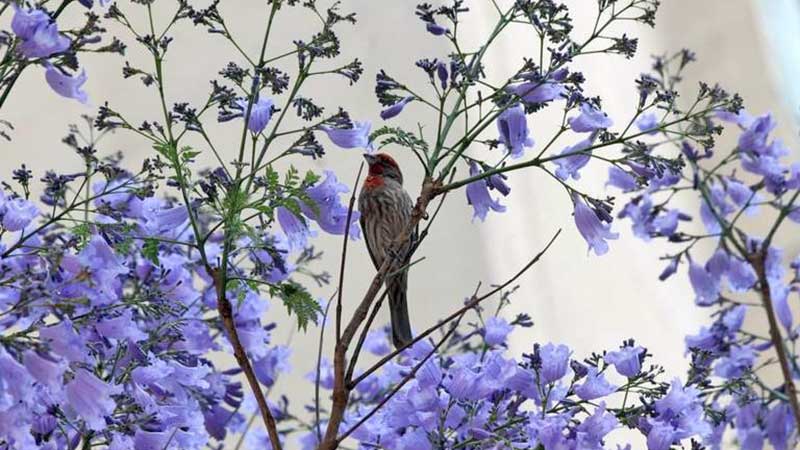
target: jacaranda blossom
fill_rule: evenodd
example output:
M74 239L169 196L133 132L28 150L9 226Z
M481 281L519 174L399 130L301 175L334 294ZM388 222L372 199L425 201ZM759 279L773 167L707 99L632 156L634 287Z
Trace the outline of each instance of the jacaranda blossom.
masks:
M616 391L617 387L606 380L605 376L601 373L599 373L597 367L589 367L588 372L583 383L575 387L575 393L583 400L588 401L607 396Z
M491 197L488 184L485 179L481 179L468 184L466 188L466 194L468 203L472 206L474 211L473 218L478 218L483 222L486 218L487 214L491 210L498 212L505 212L506 208L504 205L500 204L499 200ZM482 172L478 164L474 162L470 162L470 176L474 176L478 175Z
M411 96L407 96L396 103L381 111L380 116L383 120L387 120L396 116L402 112L405 106L416 97Z
M645 349L639 346L630 346L626 345L619 350L609 352L605 355L604 360L607 364L612 364L620 375L630 378L638 375L641 371L641 363Z
M9 231L19 231L27 227L40 213L39 209L34 202L18 197L13 199L5 200L0 207L0 211L2 211L2 227Z
M308 228L306 222L285 207L278 207L276 210L276 218L284 233L289 243L290 249L295 250L300 250L306 248L308 243L308 238L315 234Z
M610 231L611 225L600 220L596 212L591 208L585 204L581 198L575 196L573 200L574 204L574 219L579 232L589 246L589 250L593 250L596 255L600 256L608 252L609 247L606 240L611 239L617 239L619 234Z
M427 22L426 25L426 30L430 33L437 36L443 35L449 31L448 28L445 27L435 23L436 22Z
M497 119L497 127L500 134L500 140L513 158L518 158L522 156L526 147L532 147L534 143L533 139L529 137L529 133L526 116L522 105L518 104L507 109L500 114Z
M549 343L540 347L538 352L541 360L540 381L542 385L548 384L559 380L566 375L569 363L570 356L572 352L568 347L562 344L557 345Z
M111 415L117 405L111 396L122 392L121 386L107 383L98 378L93 374L82 368L77 370L72 381L67 384L65 388L67 398L71 406L80 417L85 420L88 427L93 430L102 430L106 427L104 417Z
M639 186L636 178L630 173L616 166L610 165L608 171L608 180L606 185L610 185L618 188L624 192L630 192L636 190Z
M44 11L36 9L31 10L15 7L15 14L12 20L12 29L23 42L18 46L18 50L25 56L29 58L46 58L65 51L70 48L70 40L58 31L58 27Z
M350 128L336 128L325 126L320 128L325 131L328 137L333 143L342 148L348 149L355 148L360 148L371 149L372 147L369 138L371 127L371 123L367 122L354 122Z
M636 121L636 125L639 130L649 135L654 135L658 133L659 120L655 113L645 113Z
M592 132L601 129L606 129L613 125L613 121L603 112L599 109L587 102L580 105L580 115L569 119L569 123L572 130L579 133L586 132Z
M530 104L543 103L560 98L566 93L566 89L561 84L549 82L525 82L520 84L507 87L507 91L519 97L523 101Z
M306 217L316 221L321 228L328 233L342 235L349 226L350 230L349 235L352 240L360 237L358 222L360 215L356 209L352 211L349 224L347 223L348 207L341 203L339 195L350 191L347 186L339 182L335 174L329 170L325 170L325 179L308 188L306 192L308 196L314 203L315 207L301 203L301 210Z
M561 151L559 158L552 161L558 166L555 172L556 176L562 180L568 180L570 177L576 180L580 179L580 175L579 170L587 165L591 158L590 151L584 151L593 145L596 134L592 133L589 137L571 146L568 146Z
M718 300L719 296L720 282L719 278L713 275L704 267L693 262L689 266L689 278L694 291L696 295L696 304L703 306L707 306L712 304Z
M274 106L274 102L272 99L264 97L260 97L252 104L248 124L248 129L253 133L261 133L269 122L272 116ZM238 99L238 105L242 110L242 117L246 116L248 104L247 99Z
M86 72L82 70L80 74L73 76L64 73L59 69L52 65L48 65L45 74L46 81L55 92L63 97L75 99L84 104L88 102L88 96L86 92L81 89L87 80Z
M494 316L487 319L485 323L484 340L488 346L504 344L508 335L514 328L505 319Z

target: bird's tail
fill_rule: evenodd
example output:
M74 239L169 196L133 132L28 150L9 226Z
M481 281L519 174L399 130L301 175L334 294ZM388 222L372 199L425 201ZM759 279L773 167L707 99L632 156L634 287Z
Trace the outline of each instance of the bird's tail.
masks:
M386 284L388 292L393 344L398 349L411 342L413 338L411 328L408 310L407 299L407 270L392 277L388 280Z

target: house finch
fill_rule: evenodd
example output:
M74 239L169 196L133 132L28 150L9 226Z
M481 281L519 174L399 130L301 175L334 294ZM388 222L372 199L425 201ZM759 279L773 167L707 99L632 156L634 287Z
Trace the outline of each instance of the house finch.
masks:
M413 207L412 199L402 186L402 174L398 165L392 157L382 153L374 155L368 154L364 156L369 166L369 172L360 192L358 200L360 215L360 221L368 251L375 267L380 269L386 257L394 258L385 281L389 301L393 342L396 348L400 348L412 340L407 303L407 270L399 271L409 262L412 238L398 249L395 254L389 254L394 239L404 231L410 221Z

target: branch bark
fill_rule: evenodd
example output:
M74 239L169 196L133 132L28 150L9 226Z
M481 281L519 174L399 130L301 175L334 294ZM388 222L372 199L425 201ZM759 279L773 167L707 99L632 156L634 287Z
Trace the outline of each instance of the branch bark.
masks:
M256 399L262 419L269 435L273 450L282 450L276 423L269 408L257 378L238 335L233 317L232 306L226 294L224 275L220 270L212 267L206 267L214 280L214 284L217 296L217 308L229 340L233 348L235 357L239 366L243 371L250 387Z
M781 369L784 385L786 390L786 394L794 416L796 429L800 431L800 403L798 403L797 389L793 379L788 357L775 313L774 306L768 279L766 275L766 266L767 250L768 246L764 245L757 251L749 255L750 262L757 274L762 302L769 322L770 339L777 355Z

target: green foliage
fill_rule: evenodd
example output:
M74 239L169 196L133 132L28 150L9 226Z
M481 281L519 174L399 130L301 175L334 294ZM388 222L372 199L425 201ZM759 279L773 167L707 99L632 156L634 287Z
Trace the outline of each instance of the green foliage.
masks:
M408 148L414 151L420 150L425 154L429 148L427 142L413 134L398 127L392 127L384 126L370 134L370 140L377 142L378 138L382 138L378 146L378 150L388 145L394 144Z
M142 255L147 259L157 265L159 264L158 252L158 248L159 244L158 240L153 238L147 238L144 242L142 249Z
M297 318L299 329L306 330L309 321L317 323L318 314L322 311L319 304L303 286L293 281L289 281L271 289L272 296L281 298L290 315L295 314Z

